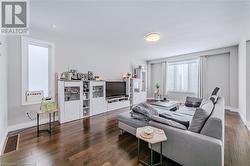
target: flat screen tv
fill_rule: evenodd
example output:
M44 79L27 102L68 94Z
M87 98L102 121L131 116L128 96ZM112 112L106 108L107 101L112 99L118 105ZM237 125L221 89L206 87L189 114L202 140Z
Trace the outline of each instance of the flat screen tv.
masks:
M124 81L106 81L106 97L110 97L108 98L115 97L126 96L126 82Z

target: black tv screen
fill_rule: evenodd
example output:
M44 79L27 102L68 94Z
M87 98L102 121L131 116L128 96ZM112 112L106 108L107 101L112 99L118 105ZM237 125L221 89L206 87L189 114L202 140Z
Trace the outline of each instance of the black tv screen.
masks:
M126 96L126 82L120 81L106 81L106 97L113 97Z

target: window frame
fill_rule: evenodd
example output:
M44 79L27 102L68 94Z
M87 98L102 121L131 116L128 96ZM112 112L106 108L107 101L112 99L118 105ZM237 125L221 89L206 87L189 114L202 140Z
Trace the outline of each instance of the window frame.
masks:
M50 95L53 99L55 96L55 83L54 72L55 74L54 63L55 54L54 47L54 43L44 41L32 38L26 37L21 37L21 59L22 57L21 72L22 87L21 96L22 98L21 105L30 105L39 104L42 102L27 102L26 99L26 93L28 90L28 77L29 73L28 68L28 45L31 44L36 46L47 47L48 47L49 53L49 75L49 97Z
M196 94L200 93L198 91L199 87L197 87L197 92L193 92L189 90L191 89L190 82L191 80L189 79L190 77L191 69L190 71L190 66L188 65L188 90L186 91L184 90L178 91L176 87L176 76L177 70L175 66L174 71L174 78L175 76L174 83L174 89L170 90L168 90L168 67L171 65L185 64L190 64L195 62L196 63L197 61L198 65L198 71L197 69L198 78L198 85L199 83L199 67L200 63L198 58L193 58L191 59L180 60L174 61L168 61L167 64L166 70L167 76L166 81L167 79L166 84L166 92L169 93L190 94Z

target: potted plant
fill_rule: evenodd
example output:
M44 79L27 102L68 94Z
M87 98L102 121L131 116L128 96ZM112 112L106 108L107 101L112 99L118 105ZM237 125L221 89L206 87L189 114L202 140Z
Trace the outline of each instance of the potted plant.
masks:
M160 99L160 84L158 83L157 82L155 86L156 88L155 95L155 99L158 100Z

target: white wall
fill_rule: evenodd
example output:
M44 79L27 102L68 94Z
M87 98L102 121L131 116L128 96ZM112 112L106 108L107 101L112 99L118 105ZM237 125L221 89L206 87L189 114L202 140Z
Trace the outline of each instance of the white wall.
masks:
M246 102L247 104L246 97L246 41L244 40L240 42L239 47L239 81L239 112L242 119L245 124L246 121Z
M116 48L111 45L94 45L88 42L86 39L78 40L63 38L60 36L53 36L53 34L49 34L38 31L33 30L30 36L37 39L46 41L51 42L55 44L55 72L62 72L72 68L76 69L80 72L92 71L96 74L101 76L105 79L121 79L122 75L128 71L132 71L132 67L136 65L142 64L146 65L146 61L140 59L136 59L133 53L133 50L126 50L126 48ZM35 111L39 109L39 105L23 106L21 104L21 44L20 37L12 36L8 37L9 47L8 75L9 93L8 111L9 119L9 123L10 129L15 129L21 126L25 127L24 123L30 123L30 120L26 117L25 113L26 111L30 112L34 116ZM33 126L36 122L32 122Z
M246 91L246 102L247 100L246 104L247 102L246 111L247 109L246 115L247 125L250 130L250 41L249 39L246 43L246 63L247 61L246 68L247 66L246 73L246 86L247 84Z
M181 55L165 58L164 58L148 61L148 66L156 63L159 64L162 62L171 61L181 60L205 56L206 57L214 55L216 55L228 53L230 56L230 58L228 66L230 66L229 71L229 90L230 88L229 96L227 97L229 101L227 106L232 110L238 110L238 46L230 46L232 47L227 47L210 50L193 53ZM183 101L188 94L190 97L190 94L182 93L169 93L168 92L167 97L175 100L179 100ZM149 80L157 76L152 76L152 73L149 71L147 71L151 73ZM206 87L202 91L207 91ZM205 92L204 96L207 96L206 92ZM150 94L147 95L151 98ZM163 73L159 73L160 76ZM148 87L150 88L151 87L152 89L152 86ZM147 91L150 92L150 89Z
M241 41L239 45L239 112L242 120L249 129L250 130L250 87L250 41L245 39Z
M0 154L1 154L5 139L6 139L7 133L7 126L8 124L7 119L8 121L7 114L7 51L6 46L7 48L7 43L6 37L2 36L0 36L0 79L1 77L0 86Z
M209 97L214 89L216 87L220 87L219 95L223 96L225 100L225 104L226 106L230 106L230 54L228 53L224 54L221 54L209 56L206 57L206 91L207 97Z

